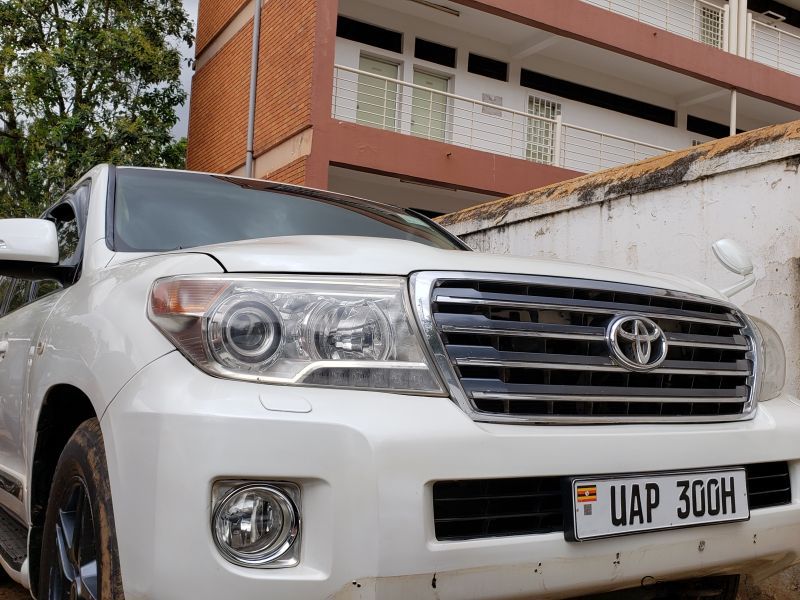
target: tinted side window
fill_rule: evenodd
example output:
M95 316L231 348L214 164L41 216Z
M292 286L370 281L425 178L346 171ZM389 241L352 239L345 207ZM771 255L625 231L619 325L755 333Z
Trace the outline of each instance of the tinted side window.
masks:
M0 277L0 316L6 313L3 309L5 306L7 297L13 282L13 279L6 277Z
M56 226L59 249L59 262L63 265L73 265L78 258L78 252L80 240L80 230L78 221L73 208L67 201L53 208L49 216L54 222Z
M32 295L32 302L57 291L63 288L62 284L56 280L48 280L36 281L33 285Z
M27 304L29 300L29 294L31 285L30 281L20 280L15 280L12 288L10 297L6 312L9 313Z

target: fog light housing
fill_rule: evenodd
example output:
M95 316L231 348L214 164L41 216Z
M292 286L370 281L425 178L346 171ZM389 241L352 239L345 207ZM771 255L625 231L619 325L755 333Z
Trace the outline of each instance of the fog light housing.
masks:
M259 568L277 568L295 566L299 560L300 513L298 509L299 501L299 488L292 483L262 482L238 482L222 481L214 485L211 530L216 547L228 561L241 566Z

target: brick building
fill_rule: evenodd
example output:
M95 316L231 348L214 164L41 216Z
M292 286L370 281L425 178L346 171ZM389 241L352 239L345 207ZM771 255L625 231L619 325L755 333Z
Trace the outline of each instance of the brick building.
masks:
M438 214L596 170L619 165L728 134L800 118L800 0L466 0L263 0L255 105L254 176L356 194ZM200 0L189 130L188 168L244 175L248 117L254 0Z

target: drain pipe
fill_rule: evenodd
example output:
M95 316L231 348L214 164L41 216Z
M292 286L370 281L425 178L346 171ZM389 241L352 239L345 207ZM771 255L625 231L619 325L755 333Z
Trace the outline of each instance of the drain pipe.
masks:
M251 60L248 120L246 160L245 170L246 172L246 177L253 178L254 146L254 137L257 81L260 43L260 32L262 0L254 0L255 4Z

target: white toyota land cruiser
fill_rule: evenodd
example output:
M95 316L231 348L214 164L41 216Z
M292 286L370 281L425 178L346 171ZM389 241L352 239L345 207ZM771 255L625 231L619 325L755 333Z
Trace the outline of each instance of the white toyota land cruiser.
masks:
M425 218L408 211L315 190L219 175L101 166L92 170L40 219L0 220L0 508L0 555L3 568L41 599L159 600L555 598L647 586L651 597L701 596L733 599L740 574L769 575L796 562L800 551L800 404L783 389L784 355L773 329L749 318L712 288L678 278L556 262L477 254Z

